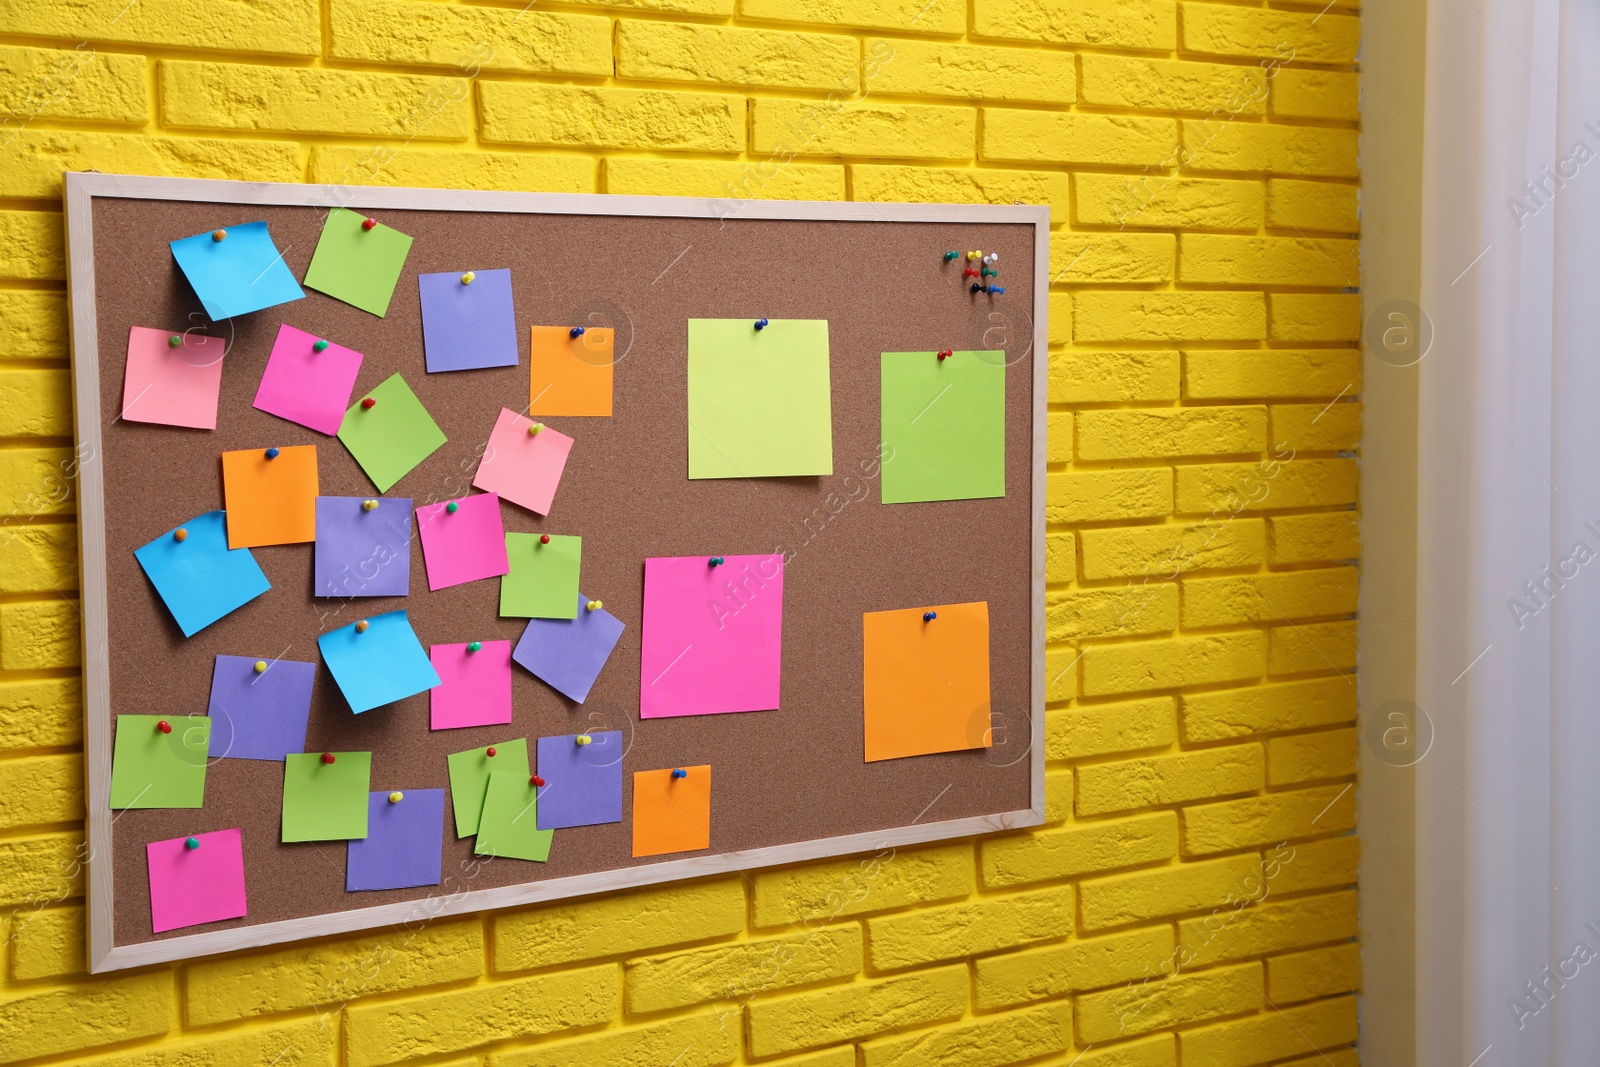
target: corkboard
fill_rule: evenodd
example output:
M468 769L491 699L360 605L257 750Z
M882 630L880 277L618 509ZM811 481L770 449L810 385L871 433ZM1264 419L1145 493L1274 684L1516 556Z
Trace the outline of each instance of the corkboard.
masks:
M1036 691L1036 458L1035 275L1039 229L1024 223L600 215L363 207L416 240L385 319L319 294L216 326L230 340L214 433L119 421L128 328L209 325L166 245L178 237L263 219L296 278L303 277L326 209L307 205L154 199L86 196L90 240L73 244L74 297L91 272L97 383L80 383L80 424L97 423L105 582L103 647L110 715L90 719L90 752L110 753L112 718L122 713L204 714L216 654L318 661L316 636L365 615L405 607L422 643L519 638L525 621L497 617L497 579L428 593L419 543L413 538L411 596L346 600L311 598L311 545L254 548L273 590L186 641L137 566L132 550L187 518L221 506L220 451L316 444L323 495L373 495L375 490L341 443L250 406L281 321L363 352L357 395L400 370L450 441L388 493L423 504L465 494L498 409L528 406L528 325L585 323L616 328L615 417L545 420L577 440L548 519L503 503L506 530L582 535L584 589L628 625L585 705L576 705L515 666L513 725L430 732L426 694L354 717L324 667L319 667L306 750L371 750L373 790L447 787L446 754L506 738L603 730L624 731L624 823L557 831L549 863L477 860L446 819L443 886L347 894L344 842L280 844L281 763L222 758L209 766L203 809L116 812L96 868L109 867L111 945L121 947L278 923L268 941L292 937L285 922L513 886L602 875L686 858L631 858L631 771L705 762L715 767L711 853L722 855L919 826L965 826L975 817L1037 812ZM829 321L834 476L693 482L686 478L686 319L759 316ZM769 712L638 720L642 569L646 556L787 552L781 709ZM863 760L861 614L866 611L980 600L990 605L994 748L866 764ZM885 507L878 503L879 352L1007 346L1005 498ZM416 278L418 273L510 267L523 362L516 368L425 374ZM249 917L152 936L144 844L229 827L243 829ZM1004 297L974 296L940 253L958 247L1000 252ZM104 784L91 778L90 808L105 808ZM75 306L80 368L86 330ZM85 558L103 551L86 528Z

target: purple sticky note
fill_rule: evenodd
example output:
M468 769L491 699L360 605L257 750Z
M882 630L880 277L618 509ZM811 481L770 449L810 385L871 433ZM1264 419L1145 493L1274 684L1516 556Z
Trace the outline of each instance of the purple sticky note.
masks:
M253 404L255 408L329 435L338 434L363 360L363 354L282 323L267 363Z
M412 525L412 500L408 498L318 497L316 501L316 539L314 551L314 596L329 597L408 596Z
M603 609L588 610L586 597L580 592L578 599L578 610L576 619L532 619L513 651L513 660L567 697L579 703L584 701L625 628L624 623Z
M537 795L537 827L541 830L620 822L622 818L622 762L624 750L621 731L587 733L591 743L578 745L576 735L539 738L537 744L537 774L545 780Z
M247 916L241 830L236 828L147 843L147 857L153 933Z
M418 278L426 363L428 373L518 365L518 348L509 269L420 274Z
M441 788L370 792L368 802L367 838L348 841L346 891L396 889L440 884L442 877L442 854L445 790Z
M508 574L509 568L498 494L486 493L417 508L416 515L430 592L471 581Z
M303 753L316 671L316 663L227 655L216 656L208 709L211 725L208 755L213 758L235 758L282 761L287 754Z
M511 643L507 640L435 645L430 646L430 660L442 682L430 690L430 727L435 730L511 723L512 719ZM480 646L475 652L470 645L475 643Z

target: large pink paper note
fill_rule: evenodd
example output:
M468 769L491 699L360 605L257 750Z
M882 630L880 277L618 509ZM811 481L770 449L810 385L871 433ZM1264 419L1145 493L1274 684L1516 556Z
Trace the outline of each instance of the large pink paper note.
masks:
M255 408L329 435L338 434L363 360L362 354L286 324L281 324L253 403Z
M783 556L775 555L651 558L645 560L641 677L641 718L649 718L776 709L779 705L782 631Z
M130 331L120 416L123 420L192 428L215 429L223 359L227 345L224 338L134 326Z
M574 440L546 426L535 433L530 431L536 421L502 408L473 481L474 487L499 494L504 499L541 515L548 515Z
M153 933L246 916L247 912L241 830L235 828L147 843L148 874Z
M504 724L512 722L512 691L511 642L506 640L435 645L430 646L430 661L442 682L429 691L430 707L430 727L434 730Z
M420 536L430 592L467 582L508 574L509 567L500 508L500 498L493 492L415 508L415 517Z

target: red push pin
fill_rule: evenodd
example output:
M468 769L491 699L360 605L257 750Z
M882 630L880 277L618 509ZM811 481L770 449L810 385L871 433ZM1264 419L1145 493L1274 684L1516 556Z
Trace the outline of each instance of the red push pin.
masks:
M374 218L368 217L362 222L362 229L365 231L370 231L378 224Z
M172 732L172 728L169 722L165 720L162 720L158 722L156 727L158 731L164 734L169 734Z
M953 353L952 350L942 350L937 353L937 357L939 361L943 361L950 357Z
M550 536L547 534L542 534L540 537L540 544L550 544Z
M373 408L376 402L374 398L368 397L361 402L361 407L365 410L369 410Z
M536 787L543 787L545 784L545 780L540 776L534 775L530 777L530 784Z
M486 756L490 757L494 757L496 754L496 750L493 746L486 748Z
M975 278L980 277L980 273L978 270L971 268L966 268L963 272L963 277L971 277Z
M330 752L323 752L320 758L322 763L329 765L335 763L336 757Z

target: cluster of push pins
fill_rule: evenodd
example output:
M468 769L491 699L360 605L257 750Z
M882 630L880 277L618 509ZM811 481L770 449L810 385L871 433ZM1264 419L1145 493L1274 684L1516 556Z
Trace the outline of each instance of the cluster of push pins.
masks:
M1004 287L988 282L984 279L998 278L997 262L999 253L984 254L981 250L972 250L965 253L965 257L969 265L963 269L962 277L979 279L973 282L969 292L996 295L1004 294ZM943 262L950 262L958 259L964 254L958 251L948 251L943 254ZM971 266L976 262L979 266Z

